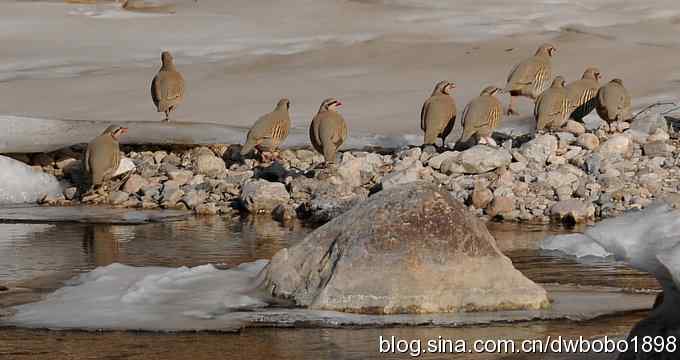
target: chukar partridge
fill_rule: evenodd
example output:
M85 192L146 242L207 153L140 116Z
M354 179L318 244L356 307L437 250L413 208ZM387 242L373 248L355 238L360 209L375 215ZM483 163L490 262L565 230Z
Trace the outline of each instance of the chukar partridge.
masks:
M514 67L508 76L505 91L509 93L511 97L508 109L508 114L518 114L514 107L515 103L515 97L527 97L534 100L549 86L551 77L551 57L557 52L557 48L551 44L543 44L537 50L533 56L526 59L521 62Z
M326 163L335 163L337 151L345 141L348 135L348 129L345 121L341 114L336 111L343 105L338 99L330 98L323 101L317 113L312 120L309 131L311 143L316 150L324 156Z
M599 81L601 74L597 68L592 67L585 70L582 78L571 83L566 87L571 108L571 112L570 116L575 120L580 121L591 112L596 107L597 99L597 94L600 86Z
M241 150L241 155L246 155L255 149L262 153L264 160L264 154L268 152L273 152L277 150L280 145L284 142L288 135L291 123L289 112L290 106L290 100L286 98L282 98L277 103L273 111L262 116L256 121L248 132L245 144Z
M440 81L435 87L430 97L424 103L421 110L421 129L425 132L423 145L434 145L437 138L441 138L444 146L446 138L451 132L455 123L457 111L455 102L451 95L451 91L455 86L454 82L444 81Z
M151 86L151 95L158 112L166 113L164 121L169 121L169 114L174 111L179 104L183 101L185 89L184 79L180 72L177 71L171 53L167 51L161 53L162 66L152 81Z
M463 133L460 142L466 142L473 136L477 136L479 144L488 144L496 147L495 141L491 137L494 130L500 123L503 114L502 103L494 96L504 91L499 88L494 86L489 86L484 88L479 96L468 103L464 110L462 115Z
M561 76L557 76L553 81L552 85L538 97L535 106L534 113L537 124L536 128L538 132L547 129L559 129L567 122L570 114L570 107L568 99L567 91L565 87L565 79Z
M631 96L623 84L623 80L616 78L600 88L598 92L596 108L598 114L602 119L610 124L617 121L626 121L632 119L631 108Z
M120 164L121 159L120 155L119 138L127 132L127 128L117 125L111 125L100 135L88 144L83 161L84 169L89 178L89 184L93 187L99 185L108 180L114 175Z

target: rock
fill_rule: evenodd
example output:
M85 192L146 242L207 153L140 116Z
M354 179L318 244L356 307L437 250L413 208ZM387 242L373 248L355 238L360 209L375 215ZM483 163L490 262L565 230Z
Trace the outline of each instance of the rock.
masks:
M145 179L139 175L135 174L132 174L127 180L124 185L123 187L123 191L133 194L139 192L142 187L147 184L147 183L146 179Z
M571 199L558 202L551 207L550 212L551 217L552 217L559 221L574 224L583 222L594 217L595 209L591 203L576 199Z
M310 201L307 205L306 210L308 214L309 221L316 223L325 223L339 216L358 204L364 201L368 198L368 190L361 188L351 189L350 187L332 186L325 185L315 190Z
M595 175L595 176L599 175L602 161L602 156L596 153L595 153L590 156L591 157L586 158L585 163L585 168L587 173L591 175Z
M126 157L122 157L120 160L120 163L117 170L116 170L112 176L112 177L116 177L130 172L134 172L136 170L136 166L132 160Z
M569 119L566 123L561 130L568 132L575 135L575 136L579 136L585 133L586 129L584 125L576 121Z
M513 267L511 261L498 250L494 240L481 221L477 219L445 191L423 182L417 182L381 192L308 235L303 241L292 247L278 252L265 270L263 289L276 298L288 299L296 305L316 309L375 314L423 313L525 309L539 309L549 305L545 290L528 279Z
M472 193L471 198L471 202L474 207L478 209L484 209L490 204L493 199L493 193L487 188L478 187L476 186Z
M337 169L336 175L337 173L338 182L343 183L347 183L352 187L357 187L366 184L372 179L375 174L376 170L374 165L369 158L357 158L353 157L349 158L349 153L347 156L343 155L343 161Z
M560 188L564 186L568 186L574 190L578 187L579 177L572 169L569 165L564 165L555 170L551 171L547 173L546 179L546 183L554 189Z
M661 129L657 129L654 133L647 138L647 143L654 142L666 142L670 139L670 135L665 131Z
M199 204L194 208L194 212L198 215L202 215L207 216L214 215L218 214L219 210L215 203L209 203Z
M630 124L630 128L626 133L636 131L646 135L650 135L656 132L657 129L660 129L666 132L669 130L667 122L665 118L661 113L657 112L653 112L643 116L639 116Z
M601 128L606 123L599 118L599 116L586 116L583 120L583 124L586 130L590 132L596 131L597 130Z
M606 158L618 155L625 157L631 157L633 150L633 143L630 137L623 134L618 134L611 137L602 144L600 146L597 151L602 157Z
M124 203L128 200L129 196L129 193L121 191L115 191L110 194L109 201L111 205L119 205Z
M63 193L65 198L68 200L73 200L76 196L78 192L78 191L77 187L69 187L65 189L64 189Z
M296 210L294 206L290 204L279 204L272 212L272 218L276 221L280 222L284 222L289 221L296 218L297 214Z
M527 164L524 162L514 162L509 165L509 170L513 171L514 172L520 172L526 169L527 168Z
M164 151L156 151L153 155L154 161L158 164L160 164L168 154Z
M493 218L510 214L514 210L515 206L515 200L514 196L496 196L492 202L489 206L486 211L489 216Z
M551 155L555 153L557 149L558 143L557 139L551 135L537 135L536 138L524 144L520 148L520 153L530 162L543 166Z
M51 166L54 162L54 159L52 155L47 153L37 153L32 156L32 158L31 165L35 165L43 167L47 166Z
M669 145L662 141L656 141L654 142L649 142L643 145L643 152L645 156L650 157L668 157L674 150L673 146Z
M559 140L560 143L571 144L576 141L576 137L573 133L569 132L558 132L555 134Z
M162 162L163 164L167 164L175 166L179 166L182 162L181 158L174 153L169 154L163 158Z
M168 176L171 180L175 181L181 185L187 184L193 177L193 173L191 171L185 170L180 170L175 168L175 169L170 170L167 172Z
M256 180L250 180L243 185L239 199L246 210L252 213L266 212L270 213L277 206L281 204L286 203L291 199L284 184L277 182L271 182L261 179Z
M161 202L163 207L170 208L174 208L184 195L184 192L180 188L180 184L176 182L172 181L168 181L163 185L163 189L161 193Z
M459 156L459 152L455 151L446 151L442 153L434 156L433 156L427 161L427 165L434 169L435 169L439 170L444 162L450 159L454 159L458 157Z
M477 145L460 153L460 156L455 160L462 168L464 173L471 174L479 174L487 172L509 165L512 159L512 157L510 153L504 149L500 149L484 145ZM448 160L444 163L447 164Z
M56 168L64 170L75 166L80 166L80 160L78 160L74 158L65 158L55 162L55 164Z
M199 174L202 174L209 177L215 178L223 176L226 174L226 166L223 160L216 156L211 151L208 153L202 153L195 158L193 165L194 171Z
M585 133L580 135L577 139L577 143L582 147L589 150L594 150L598 148L599 146L599 140L597 136L591 133Z
M448 175L452 175L463 174L465 171L464 167L460 164L459 160L459 156L451 157L443 161L439 170L443 173Z
M420 180L425 169L422 165L420 161L414 161L411 166L405 169L398 171L392 172L384 176L381 182L383 189L388 189L412 182Z
M199 206L204 203L207 198L207 194L203 191L199 191L193 190L194 191L189 191L185 193L182 197L180 201L189 209L195 209Z

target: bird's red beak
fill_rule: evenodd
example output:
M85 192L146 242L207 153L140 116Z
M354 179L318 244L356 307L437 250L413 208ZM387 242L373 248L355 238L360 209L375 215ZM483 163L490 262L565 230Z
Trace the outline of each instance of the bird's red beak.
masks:
M337 106L335 107L339 107L343 106L343 103L339 101L336 101L335 105Z

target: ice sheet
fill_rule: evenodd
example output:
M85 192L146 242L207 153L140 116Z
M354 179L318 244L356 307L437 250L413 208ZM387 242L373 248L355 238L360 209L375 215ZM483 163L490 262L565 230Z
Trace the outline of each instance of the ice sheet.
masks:
M576 321L590 320L599 316L649 308L654 297L646 294L627 294L616 289L559 287L547 286L552 303L550 308L545 310L482 312L416 315L367 315L278 307L267 307L269 299L257 291L259 280L258 274L269 262L261 260L228 270L220 270L209 264L190 268L134 267L116 264L98 268L77 278L39 302L17 306L14 316L0 320L0 325L62 329L84 329L170 331L187 331L208 330L235 331L244 327L271 326L279 327L302 326L326 327L359 326L458 326L544 319L570 319Z

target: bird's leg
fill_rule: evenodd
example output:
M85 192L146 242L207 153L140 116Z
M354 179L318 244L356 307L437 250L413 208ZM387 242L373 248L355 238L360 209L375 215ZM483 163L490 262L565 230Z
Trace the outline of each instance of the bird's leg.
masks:
M515 96L510 95L510 103L507 110L507 115L519 115L519 112L514 109L515 105Z
M169 120L169 111L165 111L165 119L163 119L164 122L168 122Z

